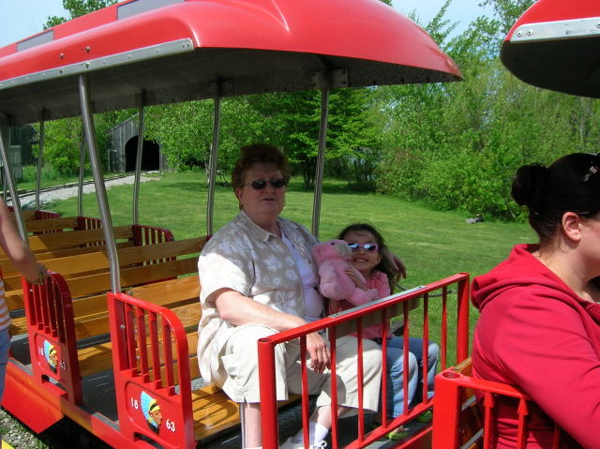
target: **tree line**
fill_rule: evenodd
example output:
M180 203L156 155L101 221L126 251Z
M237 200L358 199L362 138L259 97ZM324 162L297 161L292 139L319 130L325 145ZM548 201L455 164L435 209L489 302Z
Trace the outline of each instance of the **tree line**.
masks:
M503 38L517 19L535 0L481 0L481 6L490 6L493 14L480 16L459 33L446 17L452 0L447 0L433 19L422 26L461 69L464 79L458 83L387 86L335 90L331 92L328 126L326 176L347 180L349 188L379 192L411 200L420 200L442 210L461 210L467 214L507 220L522 219L522 212L510 198L510 184L516 169L521 165L535 162L548 163L561 155L576 151L597 152L600 130L598 104L591 99L569 96L532 87L516 79L500 63L499 54ZM320 93L308 92L266 94L222 100L219 168L226 173L236 158L240 147L253 142L268 142L282 147L307 188L313 186L319 126ZM170 166L178 171L207 165L212 138L213 101L193 101L147 108L147 138L159 142ZM62 120L47 124L45 157L48 164L66 171L78 168L82 126L75 120ZM110 0L62 0L72 18L115 2ZM97 116L98 137L111 127L136 111L120 111ZM49 18L48 27L67 18ZM411 18L419 24L419 18L412 14ZM109 144L101 141L100 148Z

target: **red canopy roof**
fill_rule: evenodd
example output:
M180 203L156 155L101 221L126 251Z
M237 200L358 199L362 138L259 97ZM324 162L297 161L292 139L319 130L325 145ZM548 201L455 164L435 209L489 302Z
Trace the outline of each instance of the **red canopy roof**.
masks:
M501 52L501 59L505 66L520 79L535 86L581 96L600 97L600 0L539 0L519 18L506 37Z
M456 65L420 27L379 0L128 0L55 27L32 37L0 49L0 109L16 124L40 120L43 110L47 120L79 114L76 77L88 72L95 112L160 103L206 98L219 94L225 96L318 88L326 80L334 87L452 81L460 79L461 75Z

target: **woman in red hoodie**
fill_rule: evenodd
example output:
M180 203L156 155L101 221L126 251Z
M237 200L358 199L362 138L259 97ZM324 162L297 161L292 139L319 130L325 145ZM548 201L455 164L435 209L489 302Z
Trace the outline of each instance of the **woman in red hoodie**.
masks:
M562 448L600 449L600 303L600 156L578 153L561 158L548 167L537 164L524 166L518 170L512 188L512 196L518 204L527 206L531 225L539 236L539 244L517 245L507 259L487 274L473 279L473 301L481 314L475 330L472 357L476 377L510 384L523 390L534 402L528 426L527 449L552 447L553 421L568 434ZM515 448L517 423L513 403L501 404L493 440L494 448Z

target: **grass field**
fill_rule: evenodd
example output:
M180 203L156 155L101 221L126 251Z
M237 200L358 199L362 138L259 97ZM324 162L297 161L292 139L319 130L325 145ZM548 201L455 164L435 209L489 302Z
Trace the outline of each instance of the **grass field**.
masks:
M402 258L408 269L409 276L403 283L406 287L424 284L458 272L467 272L474 276L486 272L506 257L513 244L535 240L534 234L526 223L487 222L472 224L465 224L466 217L463 213L434 211L424 205L377 194L364 194L345 191L343 182L330 181L325 183L319 236L321 240L334 238L341 229L352 222L369 222L381 231L391 249ZM140 190L140 223L170 228L178 239L206 234L206 214L207 192L204 174L188 172L157 175L157 180L143 183ZM305 225L310 229L314 194L302 189L301 182L293 180L288 189L285 209L282 215ZM108 193L114 225L131 224L133 186L113 187ZM233 218L239 209L231 188L218 187L215 199L215 230ZM75 215L77 210L77 202L74 198L54 204L50 208L65 215ZM89 193L84 200L84 215L98 216L95 195Z

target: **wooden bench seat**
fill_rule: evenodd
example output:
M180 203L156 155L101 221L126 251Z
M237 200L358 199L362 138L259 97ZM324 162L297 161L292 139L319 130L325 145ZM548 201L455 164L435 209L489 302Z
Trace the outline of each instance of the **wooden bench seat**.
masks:
M192 404L194 428L195 439L198 441L205 439L215 434L229 429L239 425L240 421L238 404L230 400L226 394L220 388L215 385L209 385L192 392Z
M77 230L66 232L34 235L29 237L29 246L34 253L39 253L62 249L79 248L96 244L104 244L104 231L100 228L93 229ZM133 237L133 231L131 226L118 226L113 229L115 241L130 241Z
M29 247L35 255L38 261L45 263L49 260L100 251L105 248L104 235L104 231L98 227L93 229L75 230L66 232L62 232L34 235L29 236ZM118 226L113 230L118 248L137 245L133 226ZM6 280L8 276L17 274L12 263L0 249L0 268Z
M157 320L157 341L143 345L143 349L137 348L136 357L128 359L119 370L115 370L116 389L125 391L133 384L148 386L157 382L163 387L152 390L152 395L159 401L164 392L169 390L168 385L180 385L183 380L196 380L201 378L198 365L197 348L198 338L197 327L201 314L199 299L200 286L197 276L190 276L142 286L129 290L127 295L109 295L109 302L114 303L117 311L113 325L119 329L123 329L124 338L120 338L118 342L113 341L113 347L118 353L127 347L126 341L131 338L136 339L139 334L139 329L128 325L123 328L123 313L125 309L135 317L144 316L144 328L148 333L150 324L155 322L154 318L150 319L151 312L161 315L165 312L156 311L156 304L167 295L170 299L169 314L174 313L177 317L177 323L173 323L168 314ZM193 428L195 441L202 441L216 434L240 425L239 405L233 401L217 385L205 385L191 392L191 405ZM149 354L157 354L160 360L164 362L164 343L162 335L164 323L173 333L170 341L172 345L171 352L174 358L170 363L162 362L160 372L156 377L151 366L145 369L140 361ZM182 344L180 337L176 338L171 325L184 331L188 354L185 361L178 360L176 356ZM300 395L292 395L288 401L280 403L282 407L300 400ZM136 418L126 420L130 425ZM132 306L124 306L130 302ZM182 409L187 408L182 403Z
M195 359L198 338L197 328L201 315L201 309L199 301L199 284L197 276L188 276L181 278L169 280L132 289L129 293L135 293L138 298L154 304L169 308L178 316L188 335L188 342L191 358ZM97 311L79 316L80 310L86 308L78 303L85 303L88 298L72 302L79 309L75 311L75 327L78 338L87 338L102 334L108 334L109 330L108 323L108 313L106 309L106 297L104 296L104 310ZM110 368L112 364L110 353L111 344L108 342L92 347L79 350L79 358L83 375L87 375ZM193 378L200 377L197 362L196 359L191 365ZM93 297L94 309L98 306L96 297Z
M118 249L118 256L121 269L121 288L126 288L197 272L197 255L206 241L206 238L193 238L184 240L167 242L150 245L122 248ZM67 280L71 297L75 299L107 292L110 288L109 258L106 252L102 251L49 260L45 263L49 270L59 273ZM10 310L18 310L24 307L21 293L21 277L14 275L5 277L6 300ZM154 263L161 260L165 261L160 263ZM180 256L190 256L185 258Z
M39 219L27 222L26 227L28 234L31 235L82 230L101 228L101 220L97 218L78 216L71 216L67 217L58 217Z
M155 306L167 307L177 318L177 324L184 332L187 352L182 361L178 359L176 346L182 343L164 335L161 330L164 322L160 312L157 316L158 336L154 351L143 344L137 345L138 331L127 330L134 339L135 355L130 362L138 365L137 369L126 371L132 374L138 371L144 372L142 360L148 358L149 368L141 383L156 399L170 389L164 387L164 380L156 381L156 376L161 379L169 377L164 373L183 361L187 375L175 370L171 377L171 382L178 386L182 380L200 379L197 356L198 333L197 328L201 313L199 298L200 287L197 275L197 257L182 258L191 275L179 274L177 278L139 285L134 284L125 288L128 294ZM238 404L230 400L222 390L214 385L206 385L191 391L191 406L193 421L193 430L196 441L204 440L218 433L240 425ZM122 264L129 263L129 267L122 271L121 281L137 280L136 272L144 273L145 280L152 279L147 275L162 266L172 266L171 255L199 249L206 239L190 239L189 242L169 242L156 251L150 249L126 248L119 250L119 259ZM106 295L96 294L73 300L72 305L75 332L78 340L92 337L109 330L114 324L119 329L126 329L109 321ZM115 387L119 392L124 387L120 380L121 375L113 364L115 353L119 353L119 346L114 339L79 348L76 352L79 374L83 377L106 370L115 369ZM91 279L98 279L107 274L95 273L88 276L79 277L75 275L64 280L74 291L85 292L90 291ZM166 348L170 348L174 358L172 363L160 362L158 372L154 374L153 361L155 351L162 354ZM139 254L146 258L162 257L165 262L139 266ZM64 269L71 274L73 257L69 263L62 261L56 264L65 264ZM99 266L93 264L83 265L79 269L91 270ZM150 333L151 320L142 325L146 333ZM164 272L159 271L156 277L165 276ZM119 415L119 421L124 423L125 417ZM103 259L94 257L97 262ZM124 342L118 337L119 343ZM132 316L137 317L137 311Z

